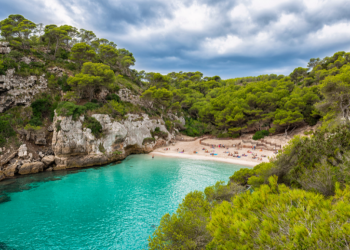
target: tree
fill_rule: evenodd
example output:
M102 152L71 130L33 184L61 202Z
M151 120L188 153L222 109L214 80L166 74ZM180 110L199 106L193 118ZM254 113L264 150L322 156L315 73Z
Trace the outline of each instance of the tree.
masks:
M290 75L292 81L296 84L300 82L304 79L307 74L308 68L305 68L299 67L295 69Z
M341 116L347 123L350 119L350 115L349 111L350 107L350 72L348 71L349 67L345 67L347 68L341 69L344 71L340 74L335 76L328 76L323 82L320 89L325 99L320 103L316 106L323 112L326 113L332 111Z
M290 127L293 126L297 126L302 123L304 118L302 114L298 111L284 110L281 109L277 110L275 114L275 118L273 124L281 127L285 129L285 134L287 137L287 132Z
M83 63L90 61L94 59L96 55L95 51L93 50L91 46L85 43L77 43L72 47L70 57L71 55L71 60L72 60L78 63L80 66L81 67Z
M77 35L81 38L80 43L92 44L91 43L95 38L96 40L96 36L93 31L89 31L84 29L80 29L79 35Z
M111 46L112 45L101 44L98 49L99 55L100 58L102 62L110 66L115 65L118 57L118 50Z
M103 88L107 88L115 82L116 78L113 71L107 65L100 63L96 63L88 62L83 65L81 72L75 76L68 79L68 84L70 85L78 92L81 97L85 95L89 97L90 102L93 98L96 90Z
M311 58L307 66L309 69L313 69L314 68L318 65L319 65L321 61L320 62L320 58Z

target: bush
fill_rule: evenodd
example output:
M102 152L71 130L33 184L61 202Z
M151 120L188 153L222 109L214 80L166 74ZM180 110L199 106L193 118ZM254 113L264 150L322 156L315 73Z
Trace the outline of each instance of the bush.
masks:
M6 139L10 139L12 137L16 135L16 133L14 129L12 127L10 121L11 117L8 115L4 115L0 116L0 146L4 146L5 145L7 141Z
M254 140L258 140L264 138L264 137L269 135L269 131L265 130L260 130L262 131L258 131L254 134L253 139Z
M158 138L161 138L166 139L168 137L168 133L166 132L160 131L160 128L158 127L157 126L153 132L151 132L151 133L153 137L158 136Z
M73 116L71 117L75 120L86 111L86 107L77 105L71 102L60 102L57 107L56 111L58 116Z
M89 102L88 102L84 104L84 107L86 107L86 110L94 110L100 108L100 104Z
M237 171L230 177L230 181L233 182L237 183L241 185L246 185L249 178L254 175L254 171L253 169L243 168Z
M106 100L113 100L119 102L121 101L120 97L117 95L113 93L112 94L108 94L106 97Z
M52 112L53 114L52 104L51 100L50 100L46 97L34 101L31 105L32 111L33 112L31 120L28 122L33 126L42 126L43 124L43 117L51 115Z
M146 138L144 139L142 144L144 145L145 144L155 142L155 138L151 137Z
M41 127L39 126L32 126L31 124L27 124L24 128L25 130L32 131L36 131L41 129Z
M101 136L102 132L102 126L100 122L95 118L93 117L85 116L84 123L83 122L83 127L91 129L91 133L97 138Z

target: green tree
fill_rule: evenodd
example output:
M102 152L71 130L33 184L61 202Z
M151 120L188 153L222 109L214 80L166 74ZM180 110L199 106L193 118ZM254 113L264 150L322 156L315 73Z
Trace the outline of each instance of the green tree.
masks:
M70 57L71 55L71 60L77 62L80 66L81 69L83 63L91 61L96 57L96 53L95 52L90 45L89 45L85 43L77 43L72 47Z
M88 62L83 65L81 72L73 77L68 78L68 84L72 86L80 96L87 96L91 102L97 89L106 88L115 82L116 78L113 71L107 65L100 63L94 63Z

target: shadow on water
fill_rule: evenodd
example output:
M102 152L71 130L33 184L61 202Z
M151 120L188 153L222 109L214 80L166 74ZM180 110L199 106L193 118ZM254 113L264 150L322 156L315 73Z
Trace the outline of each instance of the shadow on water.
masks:
M0 250L14 250L16 249L8 246L7 245L7 244L3 242L0 242Z
M86 170L82 169L78 170L74 169L74 170L57 171L49 172L45 172L37 174L25 176L13 179L7 179L0 182L0 204L11 201L9 194L11 193L20 192L34 188L38 187L40 184L38 183L60 180L69 174L72 174L84 171ZM5 249L11 249L9 248L3 248L3 243L0 242L0 250Z

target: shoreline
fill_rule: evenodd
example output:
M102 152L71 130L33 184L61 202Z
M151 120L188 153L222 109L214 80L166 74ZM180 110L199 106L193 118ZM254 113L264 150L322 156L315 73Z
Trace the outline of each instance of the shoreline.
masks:
M198 160L214 161L223 162L239 165L252 168L261 163L262 162L255 162L233 159L224 158L220 157L210 156L196 155L173 153L164 153L155 151L148 154L151 155L157 155L166 157L179 158L184 158Z

